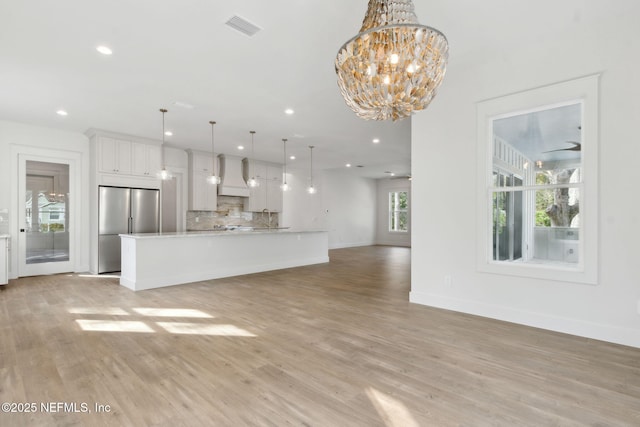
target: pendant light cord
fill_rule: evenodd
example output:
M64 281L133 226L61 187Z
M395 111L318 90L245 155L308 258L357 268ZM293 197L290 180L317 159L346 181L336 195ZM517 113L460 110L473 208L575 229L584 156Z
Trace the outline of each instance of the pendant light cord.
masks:
M162 170L166 170L165 161L164 149L165 137L165 113L169 110L162 108L159 110L162 114L162 141L161 152Z
M313 185L313 150L314 146L309 146L310 150L310 183L312 187Z
M214 141L214 125L217 123L214 121L210 121L211 126L212 140L212 176L215 177L216 175L215 166L215 162Z
M286 145L287 139L282 139L283 143L283 158L284 162L283 163L284 167L283 172L284 170L284 184L286 184L286 175L287 171L286 166L287 166L286 155Z

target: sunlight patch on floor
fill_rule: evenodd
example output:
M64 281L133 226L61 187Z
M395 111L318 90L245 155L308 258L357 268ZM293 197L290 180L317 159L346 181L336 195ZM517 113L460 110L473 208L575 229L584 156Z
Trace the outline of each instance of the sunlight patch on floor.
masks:
M213 318L213 316L199 310L193 309L167 308L133 308L132 310L139 314L146 316L157 317L173 317L196 318Z
M72 314L97 315L103 315L126 316L130 314L122 309L117 307L76 307L68 309L68 312Z
M78 323L82 330L87 331L114 332L125 332L148 333L156 332L153 329L143 322L139 321L123 321L101 320L77 319L76 322Z
M388 427L420 427L404 404L398 400L373 388L369 387L366 391L366 393L384 423Z
M157 325L174 334L192 334L203 335L226 336L235 336L254 337L257 336L245 330L232 325L224 324L205 324L193 323L171 322L157 322Z
M75 321L83 331L104 332L119 332L152 333L161 332L159 327L172 334L246 337L257 337L253 333L231 324L192 323L186 322L157 322L151 317L165 317L191 319L210 319L214 317L200 310L181 308L153 308L141 307L124 309L116 307L74 307L67 310L70 314L117 316L131 316L140 320L82 319L76 319Z

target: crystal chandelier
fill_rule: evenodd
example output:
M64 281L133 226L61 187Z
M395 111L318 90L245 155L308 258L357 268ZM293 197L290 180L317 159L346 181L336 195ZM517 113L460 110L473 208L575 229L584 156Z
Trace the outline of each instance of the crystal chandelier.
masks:
M217 123L214 121L208 121L211 125L211 129L212 153L212 174L206 178L209 184L215 185L220 184L221 181L219 176L216 175L216 161L214 149L214 125Z
M385 120L390 118L395 121L409 116L415 111L423 110L429 105L444 77L448 58L448 43L446 37L436 29L419 24L415 14L412 0L369 0L368 9L359 33L340 48L335 63L339 88L348 106L360 117L364 119Z
M165 160L164 150L165 136L165 113L169 110L162 108L159 110L162 114L162 134L161 157L161 164L162 170L158 171L156 175L158 179L165 180L169 180L173 178L173 175L166 169Z

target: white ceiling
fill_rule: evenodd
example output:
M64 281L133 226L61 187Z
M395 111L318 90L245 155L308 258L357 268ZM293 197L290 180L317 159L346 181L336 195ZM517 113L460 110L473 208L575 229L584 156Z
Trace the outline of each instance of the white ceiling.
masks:
M360 120L345 104L337 87L333 62L340 46L359 31L368 0L255 0L233 1L201 0L124 0L102 1L74 0L5 0L0 3L0 118L80 132L95 128L161 140L161 107L167 108L166 128L174 133L166 142L174 147L210 150L210 120L216 120L216 151L234 153L238 144L250 145L250 130L255 130L255 158L282 162L282 138L289 138L288 150L299 158L289 167L307 167L309 146L314 144L314 168L343 168L347 162L366 166L352 172L371 177L382 177L387 169L399 174L410 173L410 121L380 122ZM531 46L596 19L610 7L608 2L582 0L519 2L508 0L431 0L414 0L420 23L440 29L450 40L450 71L472 61L488 60L518 46ZM232 15L239 15L264 29L250 38L223 25ZM105 44L114 50L113 56L102 56L94 48ZM194 105L191 111L172 104L176 101ZM67 110L67 118L56 115L57 109ZM293 116L284 115L285 107L296 110ZM381 144L373 145L372 138L380 138ZM446 77L441 95L448 89Z

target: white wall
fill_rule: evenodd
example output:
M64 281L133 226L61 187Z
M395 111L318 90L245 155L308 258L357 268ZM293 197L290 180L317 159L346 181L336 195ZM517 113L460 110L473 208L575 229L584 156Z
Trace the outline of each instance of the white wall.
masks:
M592 10L596 3L584 2L580 13L581 21L568 22L569 29L558 39L530 35L531 43L508 52L457 68L450 67L440 92L430 107L414 116L412 124L413 190L413 216L421 220L413 222L411 301L623 344L640 347L640 271L637 266L640 258L640 204L637 173L640 156L637 123L640 113L640 80L636 77L640 59L640 26L636 23L640 12L640 2L597 3L601 10ZM600 85L599 196L600 200L599 225L599 280L596 286L582 284L522 278L477 272L475 267L476 205L476 102L598 72L602 73ZM510 14L511 8L504 8L498 18L504 22L526 19L527 13ZM444 280L445 275L452 276L452 283L447 286ZM433 209L432 201L436 199L442 208ZM539 8L534 1L524 7ZM487 26L500 24L486 21ZM424 161L436 157L438 161Z
M0 209L8 209L10 218L9 234L11 235L10 278L17 278L18 254L18 247L17 200L12 200L12 193L17 194L18 176L12 176L12 170L17 171L17 158L12 155L12 146L18 146L46 150L59 150L74 153L79 153L81 157L79 168L81 183L81 192L77 197L81 200L89 200L89 149L88 138L82 134L6 121L0 121ZM89 203L80 203L79 221L80 229L75 231L79 236L78 241L80 245L76 249L75 271L87 271L89 267Z
M314 185L318 191L315 195L310 195L305 192L308 171L302 170L288 169L287 183L292 186L292 190L285 193L283 200L283 213L281 222L282 226L307 229L321 229L329 231L329 248L336 248L371 245L375 243L376 217L376 180L352 176L348 173L339 171L320 171L314 175Z
M377 209L376 244L382 245L403 246L411 247L411 233L412 229L411 220L411 181L404 179L377 179ZM389 232L389 207L388 203L389 197L389 192L399 192L406 191L409 193L409 231L405 233L401 232Z

